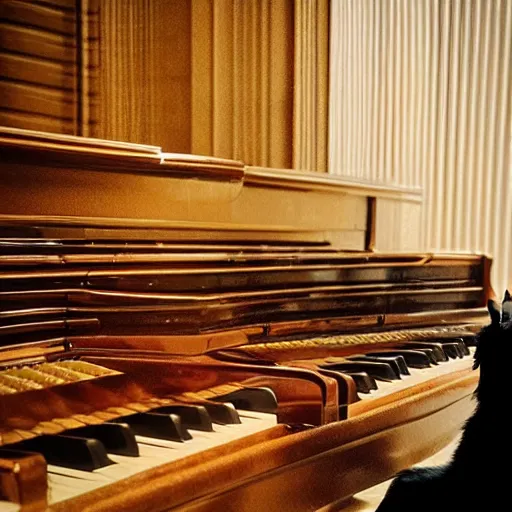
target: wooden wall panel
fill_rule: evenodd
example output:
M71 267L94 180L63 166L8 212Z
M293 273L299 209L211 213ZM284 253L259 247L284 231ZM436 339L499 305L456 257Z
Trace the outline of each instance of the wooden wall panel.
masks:
M249 164L267 167L324 170L326 160L328 0L107 0L3 0L0 4L0 77L9 78L0 80L0 122L10 125L100 138L158 145L170 152L194 153L240 159Z
M251 165L270 167L326 171L327 157L328 36L329 19L328 0L197 0L192 3L192 152L239 159Z
M329 4L327 0L295 0L295 28L294 91L294 142L293 167L297 169L321 171L327 171L327 140L328 72L329 10Z
M269 50L269 72L268 81L269 100L268 113L269 119L267 144L269 148L269 154L268 167L287 168L293 165L293 157L291 149L293 145L293 95L294 91L293 72L293 42L292 35L294 30L293 19L291 15L292 7L289 0L271 0L269 8L270 23L268 44Z
M151 84L154 79L153 58L153 49L151 45L150 32L153 22L153 11L149 0L128 0L122 3L111 1L102 3L99 16L100 36L100 133L102 138L142 143L152 141L154 137L153 128L154 114L151 93Z
M89 135L93 133L97 117L95 106L97 67L96 57L98 40L97 27L97 0L50 0L38 1L16 0L1 0L0 5L0 124L15 127L78 135Z
M77 52L77 18L75 10L75 0L56 2L31 2L24 0L1 0L0 5L0 124L23 128L41 129L68 134L76 134L80 132L78 111Z
M289 0L197 0L192 3L192 152L239 159L249 164L282 168L289 168L292 164L293 66L293 2Z
M192 3L192 39L191 43L192 61L192 68L191 72L192 80L191 116L192 115L191 131L192 141L191 139L192 152L196 154L213 155L213 36L213 12L214 4L209 0L198 0ZM231 95L230 91L226 91L227 97Z
M79 99L78 116L79 134L88 137L99 137L99 108L101 100L99 96L99 45L100 41L99 10L100 0L80 0L76 5L78 20L77 43L78 47L77 58L77 84Z
M149 143L159 145L167 151L186 153L192 152L191 141L191 85L192 81L191 58L191 2L188 0L151 1L155 19L154 30L151 35L153 46L155 50L153 57L153 64L155 75L152 91L154 96L155 136Z
M161 145L169 151L180 152L190 152L190 29L190 2L182 0L156 2L149 0L124 0L100 3L99 21L100 33L100 123L97 135L103 138Z

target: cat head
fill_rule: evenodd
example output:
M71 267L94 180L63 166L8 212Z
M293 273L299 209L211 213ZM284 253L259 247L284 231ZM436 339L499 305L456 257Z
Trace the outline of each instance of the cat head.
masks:
M510 293L506 291L501 307L496 302L488 300L488 309L491 319L491 323L482 329L478 335L476 342L477 346L474 358L474 369L480 368L479 396L488 389L490 393L500 392L509 385L510 361L512 357L512 299Z

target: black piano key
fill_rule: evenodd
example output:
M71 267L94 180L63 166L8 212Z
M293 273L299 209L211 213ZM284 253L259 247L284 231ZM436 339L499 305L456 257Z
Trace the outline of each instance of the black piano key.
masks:
M321 365L322 368L332 370L347 372L365 372L374 378L381 379L386 381L395 380L397 379L395 373L391 367L387 362L380 361L376 362L372 361L345 361L347 362L331 363Z
M454 342L443 342L442 344L445 352L450 359L464 358L464 354L460 347L458 343Z
M358 392L368 394L373 390L377 390L378 388L377 384L374 378L365 372L342 372L345 374L353 378Z
M256 387L252 388L248 387L217 397L211 400L222 402L228 402L233 404L236 409L241 410L250 410L265 413L275 414L278 408L277 399L274 393L270 388L262 387Z
M421 349L426 348L432 350L437 362L447 362L448 358L445 352L441 343L432 342L416 341L409 341L399 345L400 348L414 348Z
M465 355L470 355L470 352L468 347L475 347L476 345L476 338L477 338L475 334L467 334L456 338L462 343L462 344L465 348L467 352Z
M212 420L207 410L204 406L192 405L173 405L161 407L152 410L153 413L174 414L180 416L181 424L187 429L198 430L212 432L213 430Z
M374 358L378 360L382 360L387 362L394 361L398 367L401 375L410 375L410 374L405 358L401 355L392 356L386 355L383 356L373 353L369 354L365 354L365 357Z
M118 423L105 423L97 425L92 425L75 429L69 431L68 434L74 436L96 439L102 443L108 453L127 456L131 456L135 457L139 456L139 451L134 432L130 428L128 424Z
M115 420L115 422L125 423L129 425L133 432L137 435L181 442L192 439L191 435L181 423L180 416L173 414L147 413L139 413L129 416L125 416Z
M457 346L459 350L460 354L460 358L463 358L467 356L467 354L465 352L464 348L462 348L460 344L457 344ZM465 348L465 345L464 346ZM466 348L467 350L467 347Z
M458 343L465 356L470 356L471 354L470 350L469 349L470 346L475 346L475 344L471 345L467 344L465 341L461 340L459 340Z
M412 342L406 342L399 346L402 348L408 348L408 347L420 349L424 347L430 348L432 344L433 345L440 348L443 352L446 358L442 360L445 361L451 358L457 358L460 351L458 347L455 349L455 353L453 347L457 345L456 343L435 341L437 342L410 341Z
M396 357L383 357L379 358L366 355L362 354L356 355L346 358L352 361L358 361L363 362L367 361L372 362L384 362L389 365L392 369L395 375L395 379L401 379L401 370L399 365L397 361L396 362Z
M230 403L205 402L200 405L204 406L213 422L221 425L232 424L242 424L238 413L234 405Z
M429 338L428 341L432 341L440 343L447 342L454 342L460 344L462 349L463 347L464 355L470 355L469 346L475 346L476 342L476 335L471 333L469 334L464 334L456 333L458 334L449 333L445 333L445 334L437 336L433 338Z
M457 345L460 352L460 357L463 358L470 355L471 354L468 347L462 342L457 343Z
M12 446L20 449L42 454L45 458L48 464L51 464L84 471L91 471L114 464L108 457L106 450L103 444L96 439L92 439L65 435L45 435L24 441Z
M399 355L403 356L408 366L414 368L421 369L428 368L431 366L429 357L423 352L418 350L413 349L409 350L398 350L394 349L396 350L392 350L369 352L369 354L374 355L392 356Z
M431 365L438 365L438 362L433 350L428 348L423 348L415 347L414 350L420 351L424 353L428 358Z
M451 343L456 343L459 348L461 355L460 357L462 358L471 354L467 344L460 338L455 338L449 341L453 342Z

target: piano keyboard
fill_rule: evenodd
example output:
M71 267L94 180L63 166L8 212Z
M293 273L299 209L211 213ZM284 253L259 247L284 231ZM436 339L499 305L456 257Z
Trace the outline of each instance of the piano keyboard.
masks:
M475 334L469 330L460 332L457 327L453 332L442 328L419 331L402 331L357 335L360 344L352 347L349 343L344 343L347 339L351 341L352 336L333 336L321 339L290 341L261 345L251 345L235 350L238 357L244 353L252 357L257 356L261 361L266 359L285 365L311 368L332 378L339 374L352 379L356 393L352 397L348 397L349 404L339 403L340 407L348 404L349 416L379 405L385 397L394 397L397 393L420 386L431 380L471 370L473 365ZM317 357L307 357L314 353Z
M267 413L259 413L255 411L240 411L238 413L240 420L240 425L226 425L214 424L211 433L192 429L187 430L192 438L181 442L146 436L134 435L138 449L138 456L125 456L112 453L106 448L107 455L112 464L88 472L50 464L48 468L48 487L49 495L48 500L50 504L71 498L147 470L229 442L264 430L277 424L276 415Z
M411 392L432 380L472 369L475 348L466 346L461 338L444 339L442 343L438 342L407 342L398 347L375 350L362 354L349 356L345 358L331 357L324 360L318 367L332 371L341 370L348 367L351 371L345 372L354 378L356 386L359 402L349 404L348 411L350 417L386 403L382 400L388 397L395 401L399 393L407 390Z
M446 339L442 342L409 342L397 347L371 351L364 354L350 356L339 363L336 358L328 358L325 365L319 365L331 370L349 365L359 372L356 384L360 400L371 400L385 397L424 383L432 379L446 375L472 369L474 347L467 347L461 338ZM350 374L355 377L355 373Z
M265 388L244 388L209 402L205 400L199 404L180 404L158 407L145 412L123 416L108 422L65 431L57 435L45 435L10 445L0 451L0 456L22 456L27 453L41 453L47 461L48 504L53 504L73 498L150 469L208 450L271 428L277 424L277 400L271 389ZM412 342L344 357L328 357L309 361L315 363L320 371L325 370L353 376L360 401L349 405L349 416L365 411L368 403L418 386L438 377L470 369L472 365L474 349L455 337L435 342ZM16 392L119 373L99 365L77 360L72 360L8 369L0 373L0 382L6 386L10 379L16 379L16 387L12 383L7 393ZM1 510L19 510L15 504L0 502Z
M277 408L274 393L267 388L245 388L210 402L203 402L199 405L188 404L160 407L147 412L118 418L114 421L66 431L58 435L45 435L7 446L0 450L0 457L22 457L28 454L41 453L47 461L48 504L54 504L80 495L167 463L177 461L186 457L266 430L278 424L276 412L261 412ZM0 501L0 511L21 510L15 504ZM240 409L235 405L244 405L248 410Z
M372 390L368 393L359 393L359 399L366 400L380 398L426 382L437 377L457 372L471 369L473 362L474 348L470 348L470 355L466 355L459 359L450 359L445 362L441 362L428 368L422 369L408 367L409 375L400 375L400 379L394 380L390 382L380 379L376 381L377 389Z

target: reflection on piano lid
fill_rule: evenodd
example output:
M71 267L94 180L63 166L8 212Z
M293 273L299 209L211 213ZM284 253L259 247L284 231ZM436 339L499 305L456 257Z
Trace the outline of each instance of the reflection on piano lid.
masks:
M299 175L294 180L260 170L256 182L240 162L160 153L160 149L0 129L0 145L7 156L0 164L0 190L9 200L0 207L0 509L69 511L156 510L314 510L370 487L447 444L473 409L471 398L479 373L471 371L475 334L487 319L484 307L490 294L490 259L479 255L383 254L364 250L373 230L370 203L380 194L405 195L405 191L369 189ZM329 208L342 196L353 206L354 220L347 222L346 214L324 221L299 215L301 201L320 200L321 196ZM277 189L288 199L282 211L269 199L266 205L277 220L270 224L251 211L266 191L271 198ZM329 243L338 221L341 227L337 235L347 235L347 246ZM19 185L28 176L27 189Z

